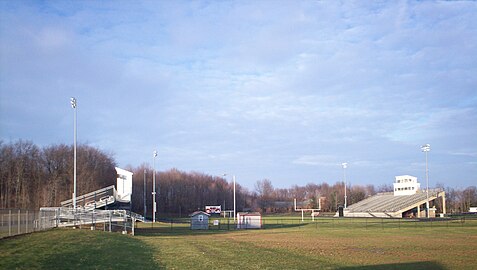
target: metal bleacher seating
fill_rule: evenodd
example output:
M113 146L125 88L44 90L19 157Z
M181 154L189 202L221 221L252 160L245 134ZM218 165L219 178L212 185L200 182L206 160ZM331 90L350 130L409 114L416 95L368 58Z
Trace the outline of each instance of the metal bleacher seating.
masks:
M346 210L347 214L356 213L369 213L370 216L374 216L370 213L401 213L411 209L417 206L426 202L426 194L425 190L422 190L412 195L400 195L396 196L392 193L394 192L380 193L349 206ZM442 190L434 189L429 191L429 200L433 200L437 198Z

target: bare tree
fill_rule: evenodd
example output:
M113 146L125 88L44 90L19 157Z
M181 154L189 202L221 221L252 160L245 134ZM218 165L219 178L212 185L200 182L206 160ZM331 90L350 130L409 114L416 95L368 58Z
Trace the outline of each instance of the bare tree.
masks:
M8 144L0 143L0 208L37 208L41 206L58 206L61 201L70 198L72 193L73 159L73 151L71 146L62 145L50 146L41 149L29 141L19 141ZM78 178L80 185L79 194L110 185L115 183L116 173L114 169L114 160L106 154L95 148L87 146L80 146L78 150Z

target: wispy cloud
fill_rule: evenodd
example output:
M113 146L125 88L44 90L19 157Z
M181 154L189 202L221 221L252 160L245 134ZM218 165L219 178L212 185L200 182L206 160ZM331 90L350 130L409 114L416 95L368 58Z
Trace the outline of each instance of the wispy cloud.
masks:
M301 165L320 166L339 166L342 164L341 163L334 161L337 158L333 156L321 155L305 155L299 157L292 161L292 163Z
M69 96L77 96L79 103L79 138L115 152L119 165L149 162L151 149L158 148L165 166L216 172L227 168L242 173L244 184L253 187L253 181L266 176L277 186L286 185L290 179L340 179L339 164L345 160L354 163L353 175L364 183L368 179L391 179L394 171L420 174L420 167L409 165L421 158L418 146L423 143L432 143L440 166L446 167L446 161L453 160L452 166L442 170L442 179L450 178L449 173L466 182L476 181L477 169L466 165L477 148L477 94L475 90L477 69L477 4L473 2L343 2L221 2L38 2L2 1L0 5L0 139L27 138L42 144L71 141L71 110L68 103Z

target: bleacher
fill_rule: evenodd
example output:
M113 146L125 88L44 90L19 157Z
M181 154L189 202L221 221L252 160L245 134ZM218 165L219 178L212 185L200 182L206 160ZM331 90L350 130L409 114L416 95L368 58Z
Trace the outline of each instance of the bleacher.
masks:
M125 203L121 200L121 196L113 185L76 197L76 205L77 209L73 211L73 199L69 199L61 202L61 207L57 208L50 208L57 210L56 217L59 220L68 220L68 222L61 222L57 225L71 226L73 224L72 220L76 219L77 223L79 218L84 225L87 221L92 219L91 216L94 215L94 222L104 222L104 218L106 215L101 216L101 213L106 213L114 218L123 219L123 216L144 222L145 218L138 214L130 211L130 203ZM86 221L82 220L83 216L87 217ZM112 212L104 211L108 209L114 211ZM125 213L118 216L115 213L124 213Z
M117 192L113 184L110 186L76 197L76 206L85 210L100 209L106 206L114 204L116 201L117 196ZM73 199L69 199L61 202L61 207L65 207L68 208L73 207Z
M401 218L403 213L426 203L426 198L427 196L425 190L421 190L412 195L401 195L395 196L392 192L384 193L380 193L349 206L348 208L344 209L344 217L392 217ZM429 202L441 197L445 196L443 191L439 189L429 190ZM426 210L421 207L420 210L422 211Z

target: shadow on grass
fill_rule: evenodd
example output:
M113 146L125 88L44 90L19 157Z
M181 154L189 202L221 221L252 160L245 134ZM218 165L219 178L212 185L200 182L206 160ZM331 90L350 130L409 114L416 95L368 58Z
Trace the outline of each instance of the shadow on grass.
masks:
M190 227L181 226L177 227L172 226L172 227L161 226L157 227L151 227L135 228L135 234L141 236L160 236L158 235L167 236L171 236L194 235L204 235L225 234L235 232L252 230L257 231L261 231L275 229L293 228L297 228L307 225L305 224L268 224L259 229L237 229L231 225L229 227L221 228L220 229L211 227L207 230L191 230Z
M343 270L363 270L380 269L384 270L397 269L401 270L406 269L411 269L415 270L426 269L440 270L444 270L448 269L444 267L443 266L436 262L428 261L424 261L426 262L415 262L407 263L385 264L380 265L358 266L354 266L338 268L338 269Z

